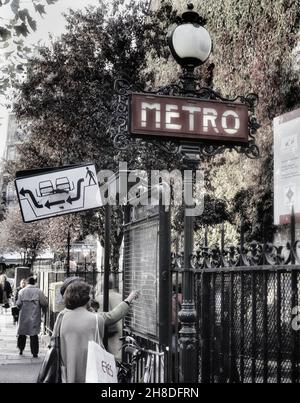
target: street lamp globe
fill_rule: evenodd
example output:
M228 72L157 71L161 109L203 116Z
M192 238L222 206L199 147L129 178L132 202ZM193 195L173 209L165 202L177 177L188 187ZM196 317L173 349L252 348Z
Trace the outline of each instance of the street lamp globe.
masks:
M183 13L179 25L172 26L169 31L167 38L171 53L177 62L182 66L188 68L193 68L204 63L210 55L212 44L210 36L207 30L203 27L204 21L199 15L198 13L193 10L193 4L188 4L187 11Z

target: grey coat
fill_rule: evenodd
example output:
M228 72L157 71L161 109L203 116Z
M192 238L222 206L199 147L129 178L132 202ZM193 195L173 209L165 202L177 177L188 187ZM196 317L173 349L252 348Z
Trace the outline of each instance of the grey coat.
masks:
M27 335L29 336L38 335L40 331L41 319L41 309L45 309L48 305L47 299L41 290L37 286L33 285L27 285L26 287L20 290L16 304L20 309L19 318L18 330L17 335Z
M108 351L112 354L118 359L121 360L122 350L121 352L122 342L119 340L122 335L122 321L115 322L115 324L108 326ZM122 300L122 294L113 289L109 289L109 311L113 310ZM101 308L103 304L103 300L101 296L100 303Z
M96 324L96 315L98 315L98 322L100 337L102 341L104 334L104 326L114 323L122 318L127 314L129 307L125 302L121 302L116 308L109 312L95 313L90 312L84 307L80 307L73 310L65 309L63 312L63 317L61 323L60 339L61 353L63 364L65 371L66 383L85 383L88 346L88 342L95 340ZM57 335L57 329L55 325L54 334Z

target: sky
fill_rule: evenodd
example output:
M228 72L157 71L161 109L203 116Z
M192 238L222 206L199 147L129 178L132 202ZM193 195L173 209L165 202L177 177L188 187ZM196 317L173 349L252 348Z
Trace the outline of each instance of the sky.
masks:
M33 18L37 21L37 30L29 35L25 38L27 44L36 44L40 41L47 43L49 42L49 33L59 36L65 29L65 20L62 14L70 8L75 9L83 9L89 5L95 6L99 5L98 0L58 0L57 3L45 7L46 15L42 18L31 9L31 1L27 0L21 0L20 5L29 9ZM0 159L2 158L5 146L7 125L7 110L0 106ZM13 14L11 13L9 5L1 7L1 18L11 18Z

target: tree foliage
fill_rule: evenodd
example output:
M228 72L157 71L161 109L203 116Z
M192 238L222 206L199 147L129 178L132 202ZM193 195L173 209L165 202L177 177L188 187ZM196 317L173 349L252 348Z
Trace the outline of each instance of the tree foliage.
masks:
M213 63L213 86L225 96L233 97L253 92L258 93L260 101L256 111L261 127L256 136L261 155L255 162L235 153L227 153L208 162L209 176L207 180L210 184L210 191L218 198L226 200L231 210L232 221L238 228L242 214L247 224L247 238L261 240L267 225L268 239L272 239L273 224L273 142L272 121L273 117L300 107L300 72L299 68L300 38L300 1L286 0L273 1L267 0L240 1L236 0L210 0L205 2L194 0L194 8L207 19L206 28L212 37L213 51L207 63ZM186 7L186 2L180 0L171 2L181 11ZM243 205L247 206L245 211Z
M71 11L67 18L67 33L49 47L41 48L39 55L30 62L27 79L22 85L19 99L15 106L18 119L25 125L29 125L30 133L29 140L20 147L20 160L15 169L32 168L91 162L95 163L97 170L104 169L117 170L119 161L126 161L129 169L164 169L177 166L178 159L162 150L157 145L139 141L126 151L117 151L108 131L113 109L114 82L117 77L129 77L132 83L145 87L153 82L153 77L150 71L146 71L148 48L161 55L165 47L165 25L169 23L168 19L161 22L162 17L158 12L150 18L148 12L142 3L124 1L114 2L115 9L111 10L110 3L103 1L98 9L89 8L85 11ZM112 214L112 255L117 261L122 235L121 229L122 215L121 209L115 208ZM103 211L99 211L86 214L87 231L96 231L103 243ZM164 14L164 19L171 12L169 7Z
M20 212L18 207L12 208L7 211L5 219L0 222L0 227L1 247L3 251L10 252L18 250L19 252L24 254L24 265L29 260L33 261L37 253L45 248L46 234L40 223L33 223L25 225L22 220Z
M0 96L6 95L9 89L13 87L21 80L23 75L26 70L26 65L32 51L31 47L27 45L24 40L31 32L36 31L37 27L36 16L43 17L46 13L45 6L54 4L59 0L33 0L25 2L18 0L0 0L0 62L1 66L0 71Z
M114 2L114 8L109 7L109 2L101 1L99 9L71 12L67 17L67 33L49 47L41 49L39 55L30 62L27 79L21 87L20 96L15 107L18 118L30 127L30 138L20 149L21 157L18 169L63 165L73 163L95 162L97 169L107 169L116 170L118 161L126 161L130 169L161 169L179 167L179 161L155 145L140 141L128 150L120 151L115 149L108 131L113 106L114 81L117 77L126 76L134 83L143 87L164 85L178 79L179 67L170 59L165 40L166 29L176 18L175 4L182 12L185 1L170 2L161 0L161 6L151 14L141 4L132 0ZM213 39L214 51L208 62L195 72L202 84L212 85L226 96L244 95L250 92L257 92L260 98L257 114L262 126L256 138L261 150L261 158L255 162L234 153L227 153L210 161L202 161L207 174L206 185L209 192L208 214L198 220L198 227L219 222L224 218L239 226L241 214L247 223L248 238L261 237L263 225L272 230L272 117L295 108L300 104L299 73L295 67L293 52L297 45L300 19L300 0L275 2L258 0L247 2L217 0L204 2L194 1L195 9L200 11L208 21L207 27ZM103 211L82 214L85 224L84 231L97 232L103 242ZM120 226L122 215L119 209L113 209L113 243L112 254L117 257L121 239Z
M21 216L20 210L18 206L13 206L7 210L4 218L0 223L0 243L2 252L15 252L16 250L24 256L24 264L28 264L32 265L38 254L50 249L60 252L66 250L68 229L70 231L71 237L71 241L75 241L81 234L81 223L80 216L76 215L57 217L46 221L40 221L29 223L24 223Z

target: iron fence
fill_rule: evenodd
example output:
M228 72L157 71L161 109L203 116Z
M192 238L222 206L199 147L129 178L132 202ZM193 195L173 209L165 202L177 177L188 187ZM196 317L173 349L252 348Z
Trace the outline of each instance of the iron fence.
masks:
M217 246L210 248L206 245L191 257L194 276L194 285L195 307L197 314L196 328L197 332L198 381L205 383L300 383L300 333L292 325L300 303L300 242L294 240L283 247L277 247L273 245L254 242L248 245L231 246L227 248ZM178 254L172 258L173 284L173 292L178 298L178 279L183 271L183 254ZM176 365L179 349L177 339L173 349L173 365ZM180 334L180 323L176 324ZM175 375L174 381L178 381Z
M283 383L290 382L297 383L299 379L299 333L292 329L293 308L299 304L300 266L291 266L261 267L257 266L252 268L240 267L228 269L205 269L200 273L196 273L196 307L198 314L197 329L199 337L199 353L201 360L199 376L202 382L217 383L231 382L242 383Z

